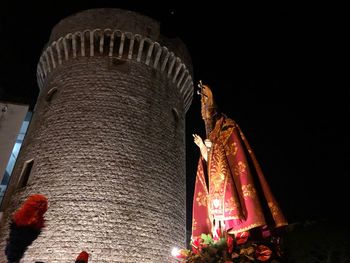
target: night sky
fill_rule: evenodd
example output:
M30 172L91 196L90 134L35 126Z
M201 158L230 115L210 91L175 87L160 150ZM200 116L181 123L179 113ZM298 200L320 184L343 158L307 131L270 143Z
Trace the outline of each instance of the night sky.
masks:
M339 11L327 6L254 6L246 7L230 6L213 1L195 6L174 1L165 5L149 1L80 1L72 0L37 3L24 5L18 1L2 1L0 9L0 100L29 103L33 108L38 91L36 80L36 66L42 50L48 39L53 26L67 16L82 10L97 7L112 7L133 10L160 20L163 34L170 37L178 36L185 42L192 57L195 84L200 80L212 86L214 95L221 110L239 124L255 152L267 179L289 222L299 222L324 219L339 220L347 210L350 190L346 181L349 176L350 153L349 149L350 133L346 123L349 119L349 85L343 74L348 63L344 56L344 43L348 30L344 30L345 16ZM187 115L186 132L187 148L188 208L190 212L196 166L199 152L193 141L192 132L204 136L204 127L200 114L199 98L196 94Z

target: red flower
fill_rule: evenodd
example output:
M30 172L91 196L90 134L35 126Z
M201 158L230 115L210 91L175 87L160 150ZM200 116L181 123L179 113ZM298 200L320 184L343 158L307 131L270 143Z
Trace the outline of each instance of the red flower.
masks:
M272 252L267 246L263 245L259 245L256 249L255 254L256 254L256 258L260 261L267 261L271 256Z
M229 234L227 237L227 249L229 254L231 254L233 251L233 240L234 240Z
M40 229L42 228L44 224L44 220L43 216L44 214L47 210L48 206L48 202L46 197L42 195L38 194L36 194L28 197L27 199L22 205L17 212L14 213L12 219L14 223L18 226L30 226L36 229Z
M202 248L203 239L200 237L196 237L192 242L192 249L193 253L198 254L201 252Z
M271 236L271 231L267 226L263 226L262 229L261 228L263 238L265 238L265 239Z
M236 241L237 245L240 245L245 243L248 239L249 235L249 231L244 231L246 232L241 232L236 234Z
M88 259L89 255L86 251L82 251L78 256L79 257L77 257L75 262L78 263L88 263Z

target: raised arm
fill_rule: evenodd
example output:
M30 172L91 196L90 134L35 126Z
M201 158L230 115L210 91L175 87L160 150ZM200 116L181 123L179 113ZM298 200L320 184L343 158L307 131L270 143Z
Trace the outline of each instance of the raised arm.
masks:
M193 134L194 139L194 143L199 147L202 157L207 161L208 152L207 148L202 139L199 135L195 134Z

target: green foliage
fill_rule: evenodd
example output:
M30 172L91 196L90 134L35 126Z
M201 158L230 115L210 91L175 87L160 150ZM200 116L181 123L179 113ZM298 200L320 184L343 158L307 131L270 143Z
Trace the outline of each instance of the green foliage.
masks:
M207 245L214 244L214 240L213 240L211 235L209 234L201 234L201 239L203 240L203 244Z
M232 236L228 235L224 238L219 238L214 240L210 234L202 234L201 236L191 241L192 251L188 250L179 250L176 257L179 262L186 263L243 263L270 262L274 259L274 262L281 262L281 251L275 241L277 240L272 238L268 240L258 241L248 240L248 236L238 239Z

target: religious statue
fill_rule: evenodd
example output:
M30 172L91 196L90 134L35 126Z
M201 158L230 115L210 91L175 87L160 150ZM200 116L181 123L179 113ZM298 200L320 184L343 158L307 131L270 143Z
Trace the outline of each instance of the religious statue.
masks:
M194 134L194 142L199 147L201 154L198 164L196 178L193 205L192 238L198 237L203 233L213 233L213 236L224 233L236 235L258 229L265 233L270 232L264 230L279 228L288 224L263 175L262 170L249 144L237 123L220 112L215 103L211 89L200 82L201 108L201 114L205 124L207 138L203 141L199 135Z

